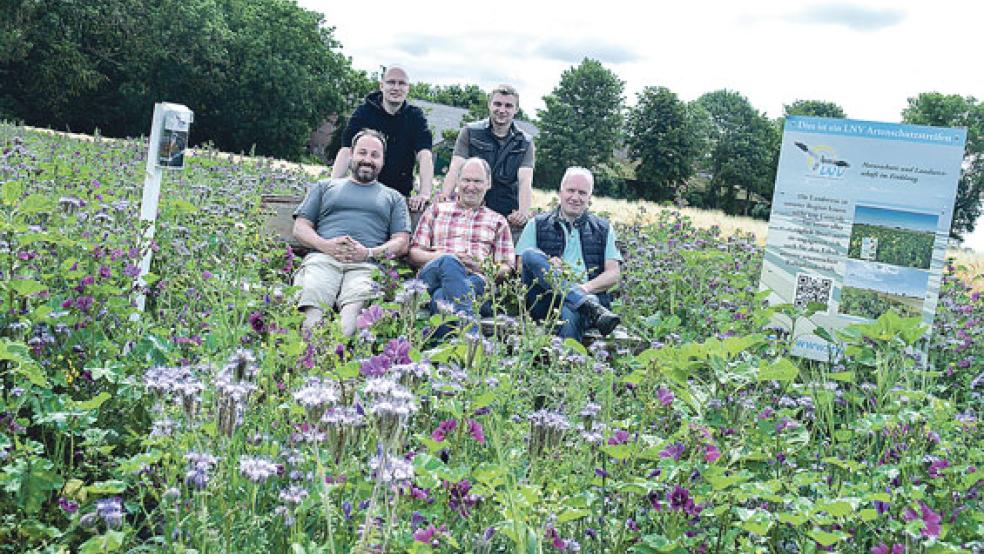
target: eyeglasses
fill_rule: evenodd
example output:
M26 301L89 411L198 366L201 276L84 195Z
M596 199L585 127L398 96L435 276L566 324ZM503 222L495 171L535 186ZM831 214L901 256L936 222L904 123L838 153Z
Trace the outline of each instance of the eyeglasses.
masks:
M401 88L408 87L410 83L400 80L387 80L383 83L389 87L399 87Z

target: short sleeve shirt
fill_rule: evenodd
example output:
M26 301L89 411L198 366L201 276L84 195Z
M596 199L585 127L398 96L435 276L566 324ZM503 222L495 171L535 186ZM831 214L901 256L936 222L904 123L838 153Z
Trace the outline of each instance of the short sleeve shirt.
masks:
M350 179L335 179L314 184L293 215L304 217L312 222L318 235L326 239L348 235L363 245L370 248L384 244L393 234L410 231L409 214L406 203L400 193L377 182L368 185L356 183Z

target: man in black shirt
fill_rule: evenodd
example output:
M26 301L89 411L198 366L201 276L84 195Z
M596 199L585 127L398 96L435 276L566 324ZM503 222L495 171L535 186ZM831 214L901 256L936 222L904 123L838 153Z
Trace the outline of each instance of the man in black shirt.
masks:
M380 90L366 96L364 103L355 110L350 118L341 138L342 147L337 154L333 165L332 178L337 179L346 176L352 154L352 139L361 129L368 128L381 132L387 139L385 161L378 180L383 184L398 191L408 199L408 206L411 211L418 212L423 210L431 196L433 175L432 136L422 110L406 102L410 84L407 73L403 68L394 65L386 69L379 84ZM420 188L417 194L413 194L413 169L415 160L419 164Z

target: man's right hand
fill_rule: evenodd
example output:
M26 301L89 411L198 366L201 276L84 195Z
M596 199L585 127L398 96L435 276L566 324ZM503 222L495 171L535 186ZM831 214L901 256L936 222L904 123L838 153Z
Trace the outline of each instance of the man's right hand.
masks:
M470 272L475 273L481 274L482 270L481 265L481 260L474 256L470 254L457 254L458 258L461 262Z

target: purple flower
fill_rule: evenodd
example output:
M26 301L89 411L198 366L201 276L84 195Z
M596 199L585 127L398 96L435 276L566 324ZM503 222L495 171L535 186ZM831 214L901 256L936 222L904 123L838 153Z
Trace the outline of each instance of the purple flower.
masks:
M630 437L630 435L627 431L623 430L616 430L614 434L608 439L608 445L619 445L627 443Z
M934 459L930 464L928 471L928 475L932 478L937 478L942 477L940 471L946 468L950 465L949 461L945 459Z
M871 554L905 554L905 548L903 544L894 543L890 548L884 543L880 543L870 549Z
M405 337L399 337L389 341L384 348L384 355L388 356L393 364L407 364L412 363L409 353L411 346L410 342Z
M376 355L363 362L360 368L360 372L363 376L370 377L379 377L384 375L390 366L391 362L389 357L385 355Z
M486 439L482 425L474 419L468 419L467 422L470 436L477 442L482 445L485 445Z
M108 266L104 265L101 265L98 272L100 277L101 278L105 279L111 277L112 273L111 274L111 270Z
M263 334L267 331L267 327L264 321L262 313L258 311L254 311L250 313L248 320L250 325L254 331L259 334Z
M938 537L941 530L940 523L942 519L940 514L935 512L923 502L919 502L921 513L916 513L912 508L906 508L903 514L904 521L911 521L921 517L924 524L922 530L922 534L927 537Z
M656 394L659 401L664 407L669 407L672 403L675 397L673 393L667 388L663 387L659 387Z
M435 548L440 547L440 542L436 536L437 535L446 533L447 528L444 524L436 528L432 523L427 528L416 530L413 534L414 540L420 542L427 544Z
M675 485L672 491L667 494L666 499L669 504L671 509L681 511L690 511L693 507L694 503L689 494L689 490L678 485Z
M704 460L709 463L712 463L720 458L721 453L717 446L712 443L706 443L705 446L705 453Z
M124 266L123 273L126 277L135 278L140 275L140 268L133 264L127 264Z
M207 280L212 279L213 275L210 271L206 270L204 270L201 275L203 280Z
M94 303L93 297L89 296L79 296L74 302L75 307L79 310L84 312L88 312L92 307Z
M664 448L658 453L661 458L672 458L677 461L679 461L685 451L685 446L681 443L677 442L669 445Z
M382 319L387 315L387 312L378 305L373 305L368 308L362 310L356 320L356 326L360 329L367 329L373 326L377 322Z
M121 498L116 497L111 498L96 500L96 512L101 519L105 522L108 528L113 529L119 528L122 524L123 519Z
M435 430L431 433L431 439L437 442L442 442L446 439L447 435L453 431L457 426L457 421L454 419L448 419L440 422Z
M64 497L59 497L58 504L61 509L70 514L74 513L78 510L79 506L77 502L68 499Z

